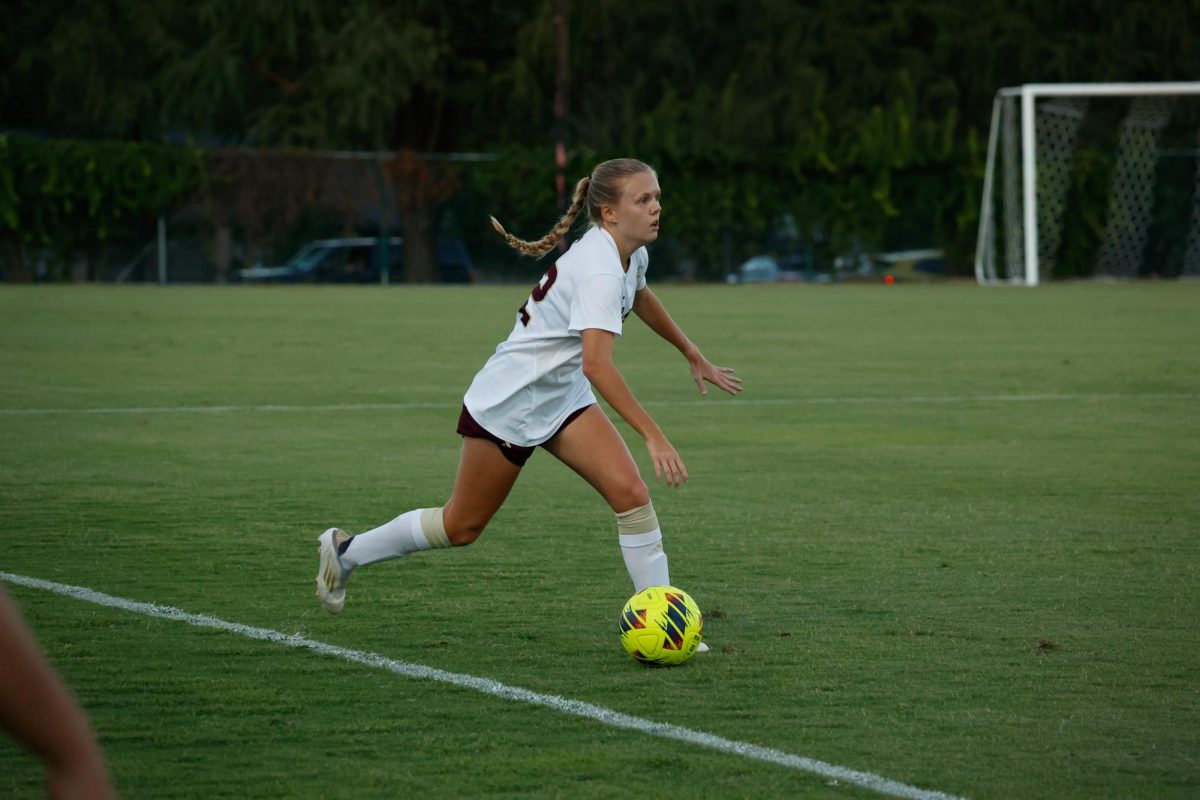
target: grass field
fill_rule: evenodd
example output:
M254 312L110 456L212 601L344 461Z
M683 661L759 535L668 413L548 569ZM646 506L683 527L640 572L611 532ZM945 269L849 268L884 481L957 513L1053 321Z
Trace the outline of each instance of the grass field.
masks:
M469 378L508 330L524 288L0 287L0 572L69 584L530 690L881 776L927 790L978 798L1198 797L1200 785L1200 284L1058 285L1028 290L941 286L658 287L661 298L714 362L737 367L748 388L740 398L696 397L684 361L631 317L617 363L683 455L692 479L682 490L653 489L675 580L700 602L713 651L676 670L645 670L621 652L615 618L630 592L611 515L587 486L542 451L534 457L506 506L477 545L376 566L355 575L344 615L330 618L312 596L317 534L330 524L361 531L410 508L443 502L457 462L456 411ZM93 718L122 796L131 797L875 797L875 792L848 782L338 658L8 583L6 587ZM41 797L41 767L11 740L0 737L0 797ZM645 448L630 440L645 471Z

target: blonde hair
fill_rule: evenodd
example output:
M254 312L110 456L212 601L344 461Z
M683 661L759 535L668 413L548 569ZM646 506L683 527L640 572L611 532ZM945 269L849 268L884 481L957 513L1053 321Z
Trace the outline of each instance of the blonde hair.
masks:
M544 237L532 242L522 240L507 232L494 216L490 218L493 226L509 245L522 254L533 257L540 257L551 251L568 232L582 208L586 205L591 225L598 226L602 224L602 209L605 205L614 206L618 204L626 181L635 174L655 172L650 166L636 159L614 159L600 163L594 168L590 176L582 178L576 185L570 206L554 227Z

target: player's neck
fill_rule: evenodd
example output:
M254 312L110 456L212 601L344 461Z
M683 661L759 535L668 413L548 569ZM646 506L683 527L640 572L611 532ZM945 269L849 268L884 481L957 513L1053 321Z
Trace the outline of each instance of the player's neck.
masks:
M620 257L623 270L627 272L630 266L631 256L641 245L627 241L614 226L610 226L606 224L601 227L609 234L616 246Z

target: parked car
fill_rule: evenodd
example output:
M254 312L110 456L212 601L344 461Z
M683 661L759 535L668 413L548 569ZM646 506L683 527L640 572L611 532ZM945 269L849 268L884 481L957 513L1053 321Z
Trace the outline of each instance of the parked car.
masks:
M236 271L234 277L244 283L380 283L382 258L380 239L375 237L348 238L314 240L306 244L282 266L257 266ZM457 240L439 240L436 245L438 280L443 283L473 283L476 277L474 265L465 244ZM404 240L400 237L388 237L388 276L390 282L404 282Z
M804 254L793 254L779 257L768 255L757 255L745 261L737 267L735 271L726 276L726 282L732 284L772 282L819 281L827 279L813 269L811 258Z

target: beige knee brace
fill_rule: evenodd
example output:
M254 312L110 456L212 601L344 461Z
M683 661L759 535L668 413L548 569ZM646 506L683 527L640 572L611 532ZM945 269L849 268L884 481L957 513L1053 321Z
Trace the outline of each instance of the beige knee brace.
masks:
M618 526L618 531L621 537L622 544L629 545L641 544L649 540L645 535L653 534L659 530L659 523L652 503L647 503L646 505L616 514ZM640 540L633 540L629 538L637 536ZM661 537L661 533L658 537L649 537L655 540Z
M433 549L451 547L444 525L443 507L432 508L422 509L420 515L420 527L421 531Z

